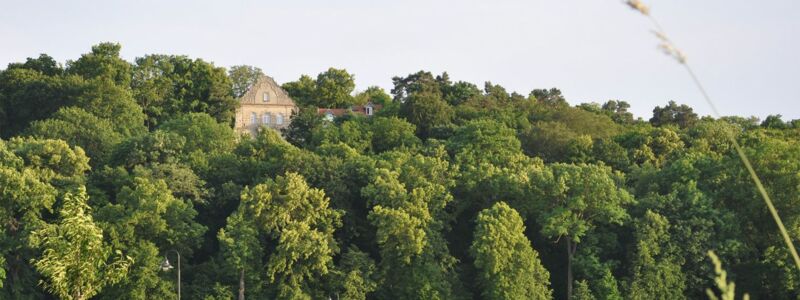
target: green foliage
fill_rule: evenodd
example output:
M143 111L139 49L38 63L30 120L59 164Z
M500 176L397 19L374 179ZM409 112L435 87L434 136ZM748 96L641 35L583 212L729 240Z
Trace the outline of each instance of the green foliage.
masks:
M225 69L214 65L201 59L192 59L185 56L163 55L155 54L137 58L133 69L133 80L131 84L136 101L141 107L147 116L148 127L152 128L181 114L194 112L208 114L221 123L228 124L233 123L234 111L238 104L232 90L232 80L228 77Z
M336 294L337 298L345 299L364 300L373 292L378 288L377 275L377 270L374 262L367 253L362 252L355 248L349 248L343 255L336 269L333 270L332 281L336 287Z
M588 282L585 280L580 280L582 281L577 281L575 285L576 287L574 293L572 297L573 300L594 300L596 299L591 293Z
M266 263L266 277L269 282L277 285L275 297L282 299L291 299L296 297L307 298L314 292L312 283L318 281L320 276L327 274L332 264L332 257L340 250L333 236L334 230L340 226L340 212L328 207L329 200L322 190L310 188L302 177L295 173L288 173L284 176L279 176L274 180L270 180L242 192L242 204L252 215L258 229L268 235L274 242L274 250Z
M28 130L28 134L34 137L42 139L58 139L66 141L71 145L81 147L92 160L93 165L102 165L107 161L113 149L122 139L122 135L112 130L113 126L111 122L107 119L102 119L78 107L61 108L49 119L33 122Z
M62 299L89 299L100 291L104 286L118 282L125 276L133 260L129 257L123 256L119 250L115 251L117 258L111 258L111 250L103 241L103 232L94 222L90 214L85 189L81 188L75 194L69 193L65 195L58 224L52 224L44 225L32 233L30 240L32 246L43 250L42 256L33 260L33 266L49 280L43 284L47 289Z
M633 197L626 191L619 186L623 182L622 174L613 172L610 168L598 165L584 164L575 165L569 164L554 164L536 172L533 187L535 197L542 207L537 218L542 226L542 233L551 238L557 238L564 237L577 243L599 223L610 224L622 224L628 216L624 206L633 203Z
M224 153L232 151L235 146L236 135L228 125L223 123L219 123L209 115L205 113L189 113L167 121L162 124L159 129L169 132L176 133L186 139L183 151L187 153L198 152L208 154Z
M172 55L145 55L132 64L119 57L120 45L104 42L65 67L45 53L0 70L0 138L0 202L0 299L94 298L99 299L167 299L176 297L174 277L157 269L166 250L175 249L182 255L184 292L191 299L233 299L234 293L254 299L397 299L550 298L573 299L701 299L714 271L705 261L706 250L715 249L743 277L735 278L739 287L763 299L795 299L800 292L800 275L764 207L728 137L738 138L794 239L800 237L800 133L797 120L788 122L773 114L762 123L755 117L698 118L690 107L673 103L655 109L650 123L633 117L628 103L616 100L570 107L559 89L535 90L526 97L489 81L480 86L424 71L393 78L391 96L376 86L354 94L355 75L333 67L313 78L305 75L282 86L303 107L283 133L266 129L254 137L235 135L231 126L237 98L264 73L252 66L235 66L228 71L204 60ZM317 107L346 107L371 102L383 106L373 117L350 115L328 122L317 113ZM731 284L721 285L717 269L719 291L728 296Z
M319 131L323 125L323 117L318 114L316 107L306 106L307 107L302 107L297 111L293 112L292 121L287 127L281 129L281 131L286 140L297 147L306 148L310 148L314 145L313 134Z
M670 225L666 218L656 213L648 211L643 219L636 223L635 235L637 240L635 253L632 259L632 280L629 293L630 299L685 299L684 291L685 287L684 276L680 269L681 261L673 252L668 230Z
M392 100L391 96L382 88L377 86L370 86L365 90L358 93L354 96L356 104L365 104L371 102L375 104L384 105L389 104Z
M319 74L315 80L306 75L302 75L298 81L285 83L282 86L292 98L298 106L308 106L328 108L346 108L352 105L356 104L356 99L351 94L355 88L354 75L349 73L344 69L329 68L328 70Z
M107 42L92 46L92 53L83 54L77 61L71 61L67 63L67 73L79 75L87 79L92 79L99 78L111 80L114 84L122 86L129 86L131 82L131 65L120 57L120 51L122 47L120 44Z
M525 227L519 214L503 202L498 202L492 208L482 211L478 216L473 243L470 250L475 259L475 264L481 273L481 283L484 288L482 293L485 299L552 299L551 291L549 287L549 273L540 263L537 252L531 248L530 242L524 235Z
M228 71L229 78L231 79L233 96L236 98L242 97L257 81L260 77L265 75L260 68L246 65L238 65L236 66L232 66Z
M661 126L669 124L677 125L682 128L687 128L694 124L698 119L697 114L693 112L692 108L684 104L679 106L673 101L669 101L668 105L664 107L657 106L653 111L653 116L650 120L650 123L655 126Z

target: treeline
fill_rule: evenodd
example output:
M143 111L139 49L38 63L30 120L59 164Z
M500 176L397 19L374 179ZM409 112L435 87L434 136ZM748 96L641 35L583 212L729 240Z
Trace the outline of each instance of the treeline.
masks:
M702 299L713 285L714 269L706 254L710 249L719 255L738 290L760 299L787 299L800 297L800 278L776 228L726 136L731 134L741 143L772 197L793 239L800 236L800 121L784 122L778 114L765 119L699 117L690 107L672 102L655 108L649 120L635 119L624 100L570 106L558 89L537 89L523 96L491 83L479 86L422 71L393 79L394 87L389 93L377 87L354 93L354 74L335 68L282 85L302 107L284 132L263 129L255 138L236 135L231 127L237 100L262 72L257 68L241 65L227 70L200 59L169 55L148 55L129 62L119 58L119 44L103 43L65 66L43 54L0 70L0 221L0 299L175 299L175 270L161 271L165 257L175 267L180 253L183 298L190 299L451 299ZM315 107L345 107L370 101L384 105L373 118L347 115L330 122L318 115Z

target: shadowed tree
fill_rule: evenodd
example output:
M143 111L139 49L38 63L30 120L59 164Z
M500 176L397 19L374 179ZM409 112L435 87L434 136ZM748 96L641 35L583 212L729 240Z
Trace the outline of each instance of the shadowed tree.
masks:
M582 237L592 231L597 224L621 224L628 216L624 206L633 202L633 197L624 189L620 187L624 181L621 173L613 172L609 167L589 164L554 164L546 168L535 170L532 175L532 192L539 207L537 219L542 228L541 233L547 237L557 240L562 239L566 249L567 267L567 297L572 298L572 286L573 282L572 265L573 258Z
M246 65L239 65L235 66L232 66L228 72L228 75L232 82L232 89L234 97L238 98L244 95L261 76L265 76L263 72L260 68Z

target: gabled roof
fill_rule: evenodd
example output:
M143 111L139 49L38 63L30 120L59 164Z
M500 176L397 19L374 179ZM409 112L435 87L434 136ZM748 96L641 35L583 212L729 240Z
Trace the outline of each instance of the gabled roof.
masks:
M280 87L273 78L265 75L261 76L239 100L243 104L275 105L295 105L294 101L289 96L287 92ZM271 101L266 103L260 100L261 95L258 91L269 91L271 95Z

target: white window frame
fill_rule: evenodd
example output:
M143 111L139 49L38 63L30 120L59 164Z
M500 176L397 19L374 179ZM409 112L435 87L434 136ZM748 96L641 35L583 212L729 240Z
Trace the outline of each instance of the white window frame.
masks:
M251 112L250 121L251 124L258 124L258 118L256 113L255 112Z
M262 97L263 102L270 102L270 96L268 92L264 92Z
M263 113L262 116L262 123L265 124L270 124L271 120L271 115L268 113Z
M278 114L276 118L276 125L283 125L284 119L284 118L283 114Z

